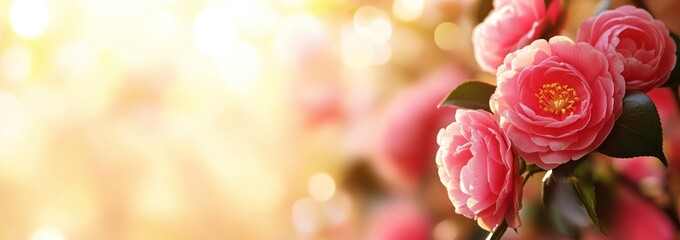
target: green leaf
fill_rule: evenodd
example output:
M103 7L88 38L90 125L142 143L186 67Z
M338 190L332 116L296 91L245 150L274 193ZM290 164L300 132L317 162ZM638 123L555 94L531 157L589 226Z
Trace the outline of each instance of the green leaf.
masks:
M567 162L552 170L544 177L543 188L543 201L545 206L556 215L553 220L562 232L574 235L578 235L578 226L586 226L589 220L604 234L603 230L596 213L595 205L595 192L590 163L590 155L587 155L578 160Z
M476 19L476 23L480 23L484 21L484 20L492 9L493 9L493 1L491 0L480 0L478 1L477 2L477 11L475 21Z
M642 156L652 156L658 158L667 167L667 162L663 150L663 140L661 124L659 116L656 107L646 94L638 91L629 91L623 99L623 113L616 122L609 135L598 149L599 152L611 157L622 158L626 158Z
M506 231L508 226L506 222L504 220L501 225L496 228L495 231L494 231L487 236L486 240L499 240L503 236Z
M677 88L680 84L680 49L679 49L675 51L676 57L676 64L670 75L668 81L661 86L666 87ZM669 31L670 36L674 40L676 47L680 47L680 37L674 33Z
M555 176L553 176L553 172L552 170L548 170L544 176L543 180L541 181L543 182L542 197L543 205L547 207L551 204L553 197L553 190L555 182Z
M454 89L437 107L448 106L471 109L482 109L490 112L489 100L496 87L489 84L477 81L469 81L463 83Z
M579 226L587 225L589 219L585 210L580 204L567 180L568 178L561 177L554 173L555 170L549 170L543 178L543 185L542 198L544 207L548 210L549 219L553 226L560 232L573 238L576 238L579 234Z
M581 204L585 209L588 215L592 222L596 227L599 231L606 235L602 228L597 216L595 206L596 203L595 190L593 182L587 178L580 178L573 176L569 178L573 189L577 194L579 200Z

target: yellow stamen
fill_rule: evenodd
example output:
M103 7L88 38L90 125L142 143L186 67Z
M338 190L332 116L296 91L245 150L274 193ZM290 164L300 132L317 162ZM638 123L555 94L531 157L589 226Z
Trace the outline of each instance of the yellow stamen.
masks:
M539 99L539 104L541 108L545 111L559 115L569 113L571 116L574 112L574 105L579 99L577 94L574 88L572 88L567 85L561 85L555 82L550 84L544 84L537 94L534 95Z

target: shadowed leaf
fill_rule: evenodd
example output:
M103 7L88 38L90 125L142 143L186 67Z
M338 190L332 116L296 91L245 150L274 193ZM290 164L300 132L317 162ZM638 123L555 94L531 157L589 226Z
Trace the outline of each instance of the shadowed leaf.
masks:
M663 150L663 141L661 123L656 107L646 94L638 91L632 91L627 93L623 100L623 113L616 122L609 135L598 149L599 152L611 157L622 158L628 158L642 156L652 156L658 158L667 167L667 162Z
M544 205L554 216L553 220L561 232L572 235L573 238L579 236L579 228L587 226L588 222L592 222L598 230L604 234L601 224L596 213L596 205L594 184L592 176L592 170L590 166L590 155L586 155L580 159L563 164L552 170L544 177L543 186L543 201Z
M585 209L587 213L589 218L599 231L606 235L606 233L604 232L597 216L595 207L596 201L595 194L595 190L594 186L592 182L586 178L580 178L573 176L569 178L574 191L577 193L577 196L581 204Z
M495 86L485 83L477 81L468 81L455 88L437 107L445 106L449 106L470 109L482 109L490 112L489 99L495 90Z

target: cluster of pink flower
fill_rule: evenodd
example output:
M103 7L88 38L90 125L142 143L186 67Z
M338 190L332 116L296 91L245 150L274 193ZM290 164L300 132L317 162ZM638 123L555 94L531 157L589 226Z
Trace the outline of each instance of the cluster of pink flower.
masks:
M545 170L553 169L564 163L584 157L597 149L609 135L617 118L621 115L624 95L627 90L645 92L665 84L676 63L676 45L663 23L653 18L647 11L631 6L624 6L603 12L583 22L578 30L576 42L564 36L554 36L563 16L562 2L558 0L551 1L537 0L530 1L494 0L493 9L484 21L475 28L473 39L476 58L483 71L496 73L497 86L489 102L491 111L458 109L454 122L438 133L437 141L440 146L436 158L441 181L446 188L457 213L476 220L483 229L491 231L504 222L510 227L517 228L522 224L518 212L521 208L522 178L520 171L520 158Z

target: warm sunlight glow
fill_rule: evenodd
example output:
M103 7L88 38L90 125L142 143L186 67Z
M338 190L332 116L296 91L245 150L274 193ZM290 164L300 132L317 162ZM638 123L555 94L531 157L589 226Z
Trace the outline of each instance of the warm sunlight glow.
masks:
M6 81L11 82L19 82L26 79L29 75L33 64L33 57L31 53L28 49L19 46L15 46L6 50L2 55L0 61L0 66L2 70L2 76Z
M234 43L239 41L236 35L236 28L230 18L227 9L222 7L209 7L200 12L195 18L192 29L192 36L196 45L200 51L206 54L216 56L223 55L229 55L233 48Z
M47 2L44 0L14 0L11 5L9 11L10 26L15 33L20 36L27 39L34 39L40 37L47 28L49 20L49 12Z
M29 240L64 240L66 239L64 235L57 229L51 226L42 226L34 231L32 235L30 236Z
M310 178L308 184L308 191L311 197L316 200L321 202L329 200L335 193L336 187L335 182L331 176L326 173L317 173Z
M421 16L423 10L424 4L424 0L395 0L393 4L393 12L396 17L401 20L407 22L413 21L417 19Z
M443 22L436 27L434 34L434 39L436 44L440 49L448 51L455 49L459 43L458 38L459 40L460 29L455 23L449 22Z
M372 41L376 43L385 43L392 37L392 26L388 15L384 11L372 6L364 6L356 11L353 18L353 25L356 32L367 37Z

